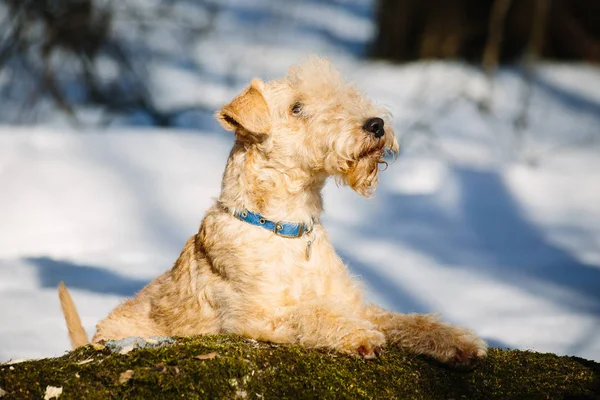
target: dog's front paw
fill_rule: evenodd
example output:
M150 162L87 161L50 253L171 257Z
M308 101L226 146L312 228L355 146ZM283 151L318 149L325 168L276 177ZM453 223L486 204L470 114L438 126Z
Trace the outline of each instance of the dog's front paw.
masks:
M450 345L448 349L440 354L440 361L448 363L450 366L462 369L469 369L474 367L486 357L488 347L486 343L473 332L464 328L456 328L455 332L453 332L453 339L454 343Z
M376 359L381 353L386 343L385 335L381 332L376 330L368 330L360 329L353 332L344 340L343 349L346 353L353 354L365 359Z

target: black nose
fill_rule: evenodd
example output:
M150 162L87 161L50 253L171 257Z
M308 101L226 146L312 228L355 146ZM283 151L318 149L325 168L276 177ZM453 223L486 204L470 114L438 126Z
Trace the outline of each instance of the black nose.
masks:
M384 121L380 118L369 118L363 126L363 129L368 132L372 134L377 138L379 138L383 136L385 132L384 131Z

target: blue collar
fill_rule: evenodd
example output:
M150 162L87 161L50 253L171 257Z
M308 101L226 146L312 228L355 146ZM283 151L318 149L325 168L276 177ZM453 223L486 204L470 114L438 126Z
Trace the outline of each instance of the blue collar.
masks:
M301 237L306 233L311 233L313 226L307 226L303 223L283 222L275 222L268 220L261 215L244 209L243 211L234 213L235 217L243 221L253 225L258 226L273 232L279 236L287 238L297 238Z

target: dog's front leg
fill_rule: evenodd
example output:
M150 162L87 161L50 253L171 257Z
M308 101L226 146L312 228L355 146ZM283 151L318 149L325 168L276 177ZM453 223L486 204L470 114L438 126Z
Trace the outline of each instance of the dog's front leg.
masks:
M289 330L291 335L295 337L294 341L310 348L319 348L328 347L344 353L353 354L369 359L377 356L386 343L385 335L371 322L359 314L341 307L334 303L323 302L310 302L293 307L274 323L275 331Z
M459 367L468 367L475 364L487 355L487 344L472 331L466 328L460 327L442 322L435 314L405 314L390 312L376 306L369 306L365 308L365 316L376 325L378 329L384 332L389 343L393 345L397 345L414 353L428 355L440 361Z

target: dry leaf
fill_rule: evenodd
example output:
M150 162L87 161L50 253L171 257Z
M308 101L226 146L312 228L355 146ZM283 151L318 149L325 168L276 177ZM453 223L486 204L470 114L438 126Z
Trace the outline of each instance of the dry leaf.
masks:
M4 397L7 393L6 391L1 388L0 389L0 398Z
M207 354L195 356L194 358L201 360L210 359L216 358L217 354L216 352L212 352Z
M119 354L123 355L127 354L133 350L134 348L134 346L132 345L126 345L128 346L124 346L119 352Z
M105 349L105 346L99 343L91 343L92 348L95 350L99 351Z
M62 393L64 388L60 387L47 386L46 389L45 393L44 400L49 400L54 398L58 398Z
M95 360L92 358L88 358L88 359L78 362L77 365L84 365L89 363Z
M131 379L134 373L134 371L132 370L128 370L120 374L119 381L120 384L124 384L125 383Z

